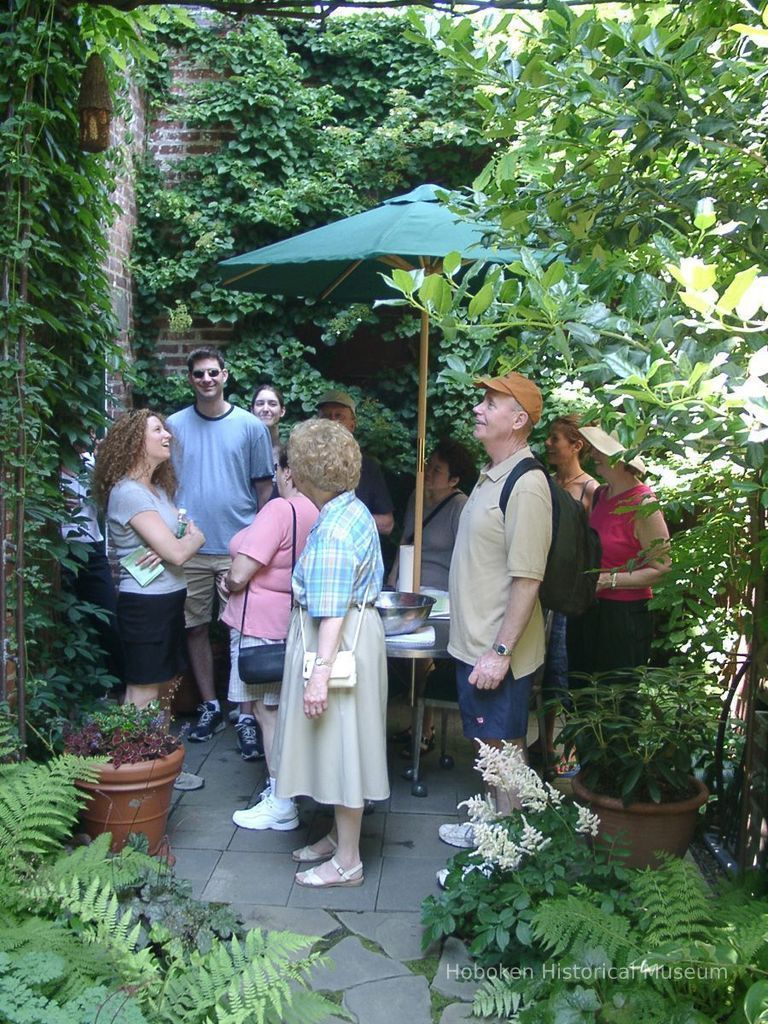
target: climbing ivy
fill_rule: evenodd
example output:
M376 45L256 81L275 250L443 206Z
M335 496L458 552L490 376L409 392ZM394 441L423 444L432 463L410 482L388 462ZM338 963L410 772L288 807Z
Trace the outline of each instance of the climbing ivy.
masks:
M82 606L59 590L59 567L75 558L75 550L62 542L58 525L66 515L58 486L60 462L75 463L72 442L89 440L89 433L103 431L106 376L122 366L107 270L109 253L106 232L117 210L112 199L119 155L87 155L78 149L77 95L89 49L114 39L121 49L104 49L118 111L123 100L117 83L131 56L130 41L145 60L152 51L137 37L136 26L142 20L115 11L71 8L68 13L44 0L11 0L0 12L4 67L0 87L3 129L0 133L0 326L5 385L0 391L0 477L4 566L3 589L8 613L1 621L4 682L17 666L26 680L32 715L43 730L58 711L103 690L104 668L99 668Z
M450 187L463 183L485 163L491 149L480 131L480 114L467 116L466 90L450 84L443 63L424 42L406 39L407 23L402 17L367 15L329 19L321 31L312 26L207 18L205 24L161 34L165 68L182 63L200 73L181 93L169 91L169 73L156 75L149 93L153 111L215 140L210 152L188 156L174 164L171 176L156 158L147 157L139 183L139 227L134 241L138 303L139 394L171 409L181 396L178 379L166 382L153 350L168 314L182 302L196 322L234 324L235 340L228 348L233 400L247 402L254 382L268 374L287 392L292 417L304 417L328 382L323 370L325 348L339 344L405 344L418 336L418 318L281 298L226 291L216 282L216 261L358 212L430 179ZM369 400L360 407L359 436L364 446L393 469L413 468L412 428L416 406L415 361L408 350L398 363L363 383Z

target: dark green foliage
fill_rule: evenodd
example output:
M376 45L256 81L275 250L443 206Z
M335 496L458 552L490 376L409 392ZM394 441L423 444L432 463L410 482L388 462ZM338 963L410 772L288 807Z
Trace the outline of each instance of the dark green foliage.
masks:
M105 230L115 211L109 196L116 178L106 159L78 151L76 97L87 52L88 30L60 17L53 5L33 0L14 0L0 11L4 66L0 97L4 126L0 138L0 253L2 286L0 324L6 386L0 392L0 476L8 511L23 507L24 553L20 535L3 551L24 560L23 586L27 633L23 638L11 637L10 653L24 645L30 679L44 680L41 686L30 685L30 716L44 728L47 718L63 709L64 702L98 692L105 674L94 654L93 639L76 604L59 594L59 561L67 556L68 548L60 539L58 525L65 513L58 487L59 461L72 458L71 443L103 425L105 371L117 367L116 328L110 301ZM7 596L12 612L19 600L15 586L9 586ZM9 583L16 583L14 562L10 562Z
M313 399L339 376L344 384L357 383L349 371L360 363L360 353L374 353L370 366L356 373L371 401L360 409L358 436L363 446L393 471L412 471L416 400L416 346L419 322L412 315L291 299L226 291L218 285L213 269L218 260L367 209L382 200L430 179L447 186L464 185L487 158L490 147L479 131L479 116L468 113L467 90L451 84L442 61L424 43L407 39L407 23L402 17L366 15L329 19L321 32L313 26L272 24L255 19L163 34L162 40L175 48L167 54L226 77L204 77L181 96L164 93L166 79L156 81L151 97L157 111L213 135L212 153L190 156L174 164L174 179L147 159L139 182L140 222L135 241L140 326L137 392L143 400L170 410L189 400L187 383L166 379L153 349L168 312L182 307L196 321L229 322L235 326L235 340L226 353L232 369L230 397L244 405L257 381L271 377L287 394L289 414L286 426L313 411ZM434 437L454 427L454 410L433 403ZM326 346L344 348L330 364Z
M601 895L577 885L565 898L545 899L535 911L532 927L541 957L525 974L503 973L481 985L474 1007L486 1016L517 1009L519 1024L549 1024L553 1021L616 1024L633 1021L702 1024L741 1020L740 1007L751 986L757 988L765 966L768 934L768 908L764 898L757 899L747 889L730 887L713 896L694 867L686 862L670 860L657 870L633 872L627 895L619 904L607 903Z
M87 762L71 756L56 759L48 764L37 764L31 761L0 766L0 879L31 871L37 859L51 853L70 835L85 797L72 786L77 778L95 781L98 777L99 762Z
M2 776L0 834L0 1019L9 1024L92 1024L107 1019L127 1024L206 1024L214 1019L249 1024L285 1021L320 1021L339 1009L307 988L309 973L326 958L312 948L314 939L285 933L244 932L229 911L194 903L183 890L174 915L175 884L166 878L164 914L149 907L162 896L158 863L129 845L117 857L110 856L108 835L73 853L61 847L80 801L72 779L94 774L90 763L65 755L42 767L29 762L5 766ZM184 918L188 928L174 930Z
M612 673L610 680L597 676L594 684L572 689L572 705L558 739L569 753L575 750L582 769L581 781L592 791L621 799L626 804L651 801L657 803L688 798L692 793L691 777L697 760L709 749L721 709L720 693L699 670L688 672L675 668L634 669L622 679L620 673Z
M673 277L684 259L706 265L718 297L742 270L763 274L767 217L762 200L767 151L765 50L754 45L733 22L759 27L760 15L723 0L575 9L552 0L540 22L526 26L506 15L491 32L472 23L411 16L455 70L458 84L472 83L488 136L497 141L496 153L476 180L466 210L499 223L501 241L522 248L520 260L481 288L471 285L467 304L457 290L440 323L461 345L441 377L449 391L463 389L483 357L493 366L529 372L544 386L546 421L568 400L601 421L655 463L661 478L651 477L674 531L672 568L653 600L668 635L661 658L696 667L706 662L729 674L742 636L752 632L752 589L768 562L765 540L766 474L764 415L767 390L762 354L768 341L764 309L714 308L686 283L683 295L676 284L694 269Z

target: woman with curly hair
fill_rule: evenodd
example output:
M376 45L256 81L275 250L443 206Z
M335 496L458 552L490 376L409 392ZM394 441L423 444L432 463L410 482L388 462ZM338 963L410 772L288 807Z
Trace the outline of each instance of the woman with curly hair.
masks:
M177 485L170 459L172 437L162 416L147 409L127 413L114 424L97 452L93 486L98 501L105 507L112 548L117 558L122 560L144 545L151 550L141 563L145 569L162 564L162 572L142 586L121 562L117 611L117 623L123 649L123 680L126 686L126 702L142 707L159 697L164 686L172 682L184 667L184 603L187 589L181 566L200 549L206 538L190 520L182 537L177 537L178 511L172 501Z
M289 438L288 459L295 485L321 510L293 573L294 610L289 630L275 745L277 797L285 800L302 794L334 807L334 823L328 835L292 853L295 861L318 865L296 874L296 883L313 889L364 884L359 845L364 802L389 797L385 732L387 684L384 628L374 605L382 586L383 570L377 527L372 515L354 493L360 475L361 453L351 433L338 423L319 418L295 426ZM357 684L351 688L333 688L328 684L337 651L355 649ZM305 681L303 669L306 637L306 651L318 654Z

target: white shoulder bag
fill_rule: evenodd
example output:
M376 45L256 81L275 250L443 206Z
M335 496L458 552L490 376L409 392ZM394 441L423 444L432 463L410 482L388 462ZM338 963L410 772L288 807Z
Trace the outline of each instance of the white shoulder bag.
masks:
M338 651L332 663L328 685L328 689L349 689L355 687L357 680L355 652L361 627L363 611L366 605L370 584L370 578L360 609L353 642L352 649ZM317 656L317 652L307 651L303 619L304 610L300 606L299 614L302 643L304 651L303 668L303 677L305 687L311 675Z

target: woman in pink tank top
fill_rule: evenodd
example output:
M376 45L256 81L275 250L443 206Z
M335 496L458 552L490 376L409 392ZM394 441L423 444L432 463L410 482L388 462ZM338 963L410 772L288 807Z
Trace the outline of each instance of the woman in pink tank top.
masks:
M646 664L650 658L653 627L648 601L652 595L652 587L670 568L668 528L651 489L640 481L646 469L638 456L626 462L614 458L625 451L619 440L595 425L580 428L580 433L591 448L596 473L607 483L593 495L590 524L599 534L603 552L595 605L583 616L568 622L568 659L570 672L592 674L633 668Z

